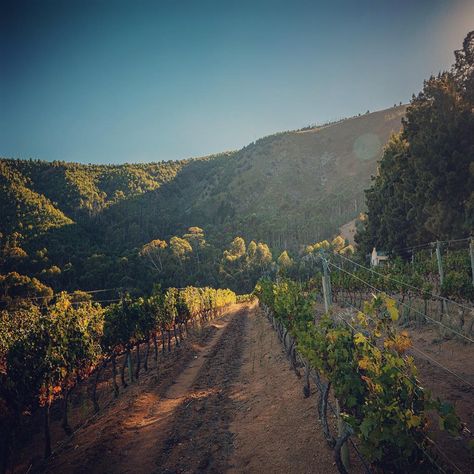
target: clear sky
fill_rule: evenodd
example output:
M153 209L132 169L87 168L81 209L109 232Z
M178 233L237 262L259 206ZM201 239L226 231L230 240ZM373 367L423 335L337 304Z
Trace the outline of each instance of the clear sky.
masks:
M399 101L407 102L422 87L423 79L450 66L465 34L474 27L474 0L286 0L216 0L94 1L86 0L38 1L2 0L0 14L0 156L100 163L141 162L186 158L239 148L264 135L390 106Z

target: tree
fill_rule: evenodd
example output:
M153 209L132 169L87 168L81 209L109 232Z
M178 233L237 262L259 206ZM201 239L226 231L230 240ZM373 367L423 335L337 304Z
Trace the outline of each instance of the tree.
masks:
M461 88L461 92L470 105L474 104L474 30L468 33L463 42L462 49L455 51L455 63L453 67L452 72Z
M40 274L43 279L44 279L54 287L54 286L59 285L60 282L61 270L58 266L54 265L47 269L43 269Z
M262 270L267 267L272 263L272 254L269 247L266 243L260 242L257 245L255 259L255 264Z
M288 254L288 253L285 249L280 255L277 260L277 261L279 268L279 272L284 275L292 266L294 262L293 261Z
M183 239L187 240L190 244L192 248L193 252L196 257L197 266L200 266L200 251L206 247L206 242L204 236L204 232L202 228L196 227L189 227L187 233L183 235Z
M232 262L242 258L246 252L246 247L245 240L241 237L235 237L230 245L229 250L224 250L224 257L227 261Z
M247 259L250 260L254 259L256 254L257 246L256 242L252 240L249 244L247 248Z
M425 81L423 90L412 99L404 118L402 132L392 138L385 149L379 167L379 173L366 195L368 212L363 231L357 234L356 239L363 253L369 252L373 246L396 254L401 249L434 240L447 240L463 237L474 227L474 133L474 111L473 107L474 87L474 32L470 32L463 43L463 49L456 52L456 62L451 71L442 73Z
M175 236L170 239L170 247L172 252L175 257L181 264L193 251L190 243L186 240L179 237Z
M53 293L51 288L41 283L38 279L29 277L25 275L21 275L16 272L11 272L5 275L0 275L0 304L7 308L24 304L25 300L36 301L39 305L46 304L52 299Z
M168 246L167 242L159 239L155 239L148 243L143 246L140 252L140 256L147 259L153 268L159 271L163 271L163 255L165 250Z

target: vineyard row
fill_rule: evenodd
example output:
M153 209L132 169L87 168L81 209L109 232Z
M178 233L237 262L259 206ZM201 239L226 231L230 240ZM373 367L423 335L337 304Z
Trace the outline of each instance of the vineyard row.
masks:
M44 415L45 457L51 456L50 415L52 404L60 399L63 403L62 416L62 425L67 435L71 433L68 418L68 400L72 390L80 383L93 377L91 396L95 410L99 410L96 391L100 374L109 362L112 368L112 383L114 395L119 396L118 376L123 387L127 386L126 372L128 368L128 381L133 382L139 375L141 368L148 369L148 361L151 351L156 363L159 351L170 352L173 345L178 347L183 340L190 326L203 323L219 315L225 307L236 302L236 294L229 290L188 287L183 289L169 288L166 292L156 291L149 297L133 299L127 294L118 302L104 308L83 295L79 297L62 293L57 295L53 304L41 307L21 300L14 306L0 312L0 457L3 461L2 472L7 469L9 454L23 417L32 415L42 408ZM145 352L142 358L139 347L145 343ZM122 366L117 368L120 355L122 360Z
M423 472L442 471L428 437L428 413L436 414L442 427L452 435L459 435L462 425L452 405L432 397L423 388L417 378L417 370L413 358L406 354L412 342L407 331L399 331L397 321L399 316L395 301L385 295L378 295L363 304L363 310L354 315L344 315L331 312L315 317L315 292L308 286L288 280L277 281L261 280L254 291L261 305L284 344L293 367L304 367L306 377L305 396L309 395L309 377L311 373L320 393L318 412L328 444L335 449L335 460L340 473L347 473L347 443L351 435L356 436L358 449L368 470L383 470L389 472L406 472L415 468ZM331 433L327 415L329 392L333 392L340 428L336 437Z

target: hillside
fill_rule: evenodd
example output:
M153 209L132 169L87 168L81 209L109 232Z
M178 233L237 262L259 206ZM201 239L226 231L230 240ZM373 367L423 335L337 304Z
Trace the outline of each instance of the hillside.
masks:
M197 253L195 263L202 269L202 283L217 283L219 270L215 264L235 236L242 236L247 241L266 242L275 253L285 249L296 252L304 245L329 237L343 224L357 216L364 208L364 189L368 187L384 145L392 133L399 130L405 107L401 106L349 119L327 126L277 134L263 138L235 152L227 152L202 158L161 163L113 165L84 165L74 163L0 159L1 206L3 218L0 222L0 232L3 236L3 248L20 246L28 254L22 261L2 261L2 272L15 271L36 277L58 288L92 288L136 284L137 280L152 281L141 269L143 263L138 260L138 249L147 242L184 234L189 227L198 226L205 231L207 250L206 259L213 264L213 269L203 270ZM178 261L179 270L180 279L189 277L189 271ZM59 274L58 270L63 272L61 277L45 279L44 274Z
M92 219L109 206L122 200L127 199L145 192L157 189L162 183L172 180L180 169L185 165L187 161L140 165L83 165L75 163L57 162L48 162L37 160L12 160L2 159L0 163L0 174L3 184L2 196L7 193L17 196L3 205L10 209L22 208L21 201L28 192L33 193L52 203L71 219L80 220ZM19 215L13 224L14 230L18 230L15 226L20 220ZM10 230L2 227L2 231Z
M1 223L1 232L8 235L16 231L29 234L47 231L49 229L64 226L72 223L72 221L48 199L48 197L35 191L32 187L32 181L13 167L13 162L4 161L0 161L0 205L2 218Z
M223 170L222 177L217 183L205 183L191 199L194 204L189 212L191 216L203 214L203 221L228 225L232 233L242 233L245 237L264 239L273 247L297 250L302 244L328 237L336 231L339 225L356 216L364 206L363 190L367 187L371 176L376 170L376 161L380 158L382 148L391 133L398 130L404 106L393 110L383 111L351 119L319 129L286 133L263 139L241 150L234 159L233 166Z
M301 245L330 236L344 223L357 216L364 207L364 190L369 186L371 175L376 172L376 163L381 157L382 148L392 133L398 131L406 107L402 106L350 119L330 126L303 131L286 132L263 138L238 151L189 162L177 175L175 179L155 191L146 193L108 208L102 217L110 225L107 240L113 240L119 229L127 229L129 235L142 242L158 237L165 238L190 226L195 225L202 227L212 236L229 241L237 234L248 239L266 240L273 248L298 250Z
M375 246L396 255L410 246L423 246L426 242L464 239L473 234L474 222L474 31L470 31L464 40L462 49L455 52L455 62L451 70L429 78L424 83L423 90L413 97L407 110L401 133L390 140L380 161L379 172L366 194L367 214L363 227L356 237L360 251L367 253Z

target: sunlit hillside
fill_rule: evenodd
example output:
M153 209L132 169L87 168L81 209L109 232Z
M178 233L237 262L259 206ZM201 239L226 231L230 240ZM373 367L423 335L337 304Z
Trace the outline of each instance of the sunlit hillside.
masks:
M196 179L194 174L200 163L185 168L172 185L181 190L179 199L171 202L170 220L183 226L198 225L208 228L210 223L219 235L243 235L249 239L261 239L267 241L273 248L298 250L301 245L320 239L330 237L340 225L352 219L365 209L363 192L369 185L371 176L376 172L376 162L380 159L383 147L392 133L399 131L405 105L349 119L329 126L302 131L287 132L263 138L223 160L219 160L203 175Z
M412 2L211 1L207 2L6 0L0 23L0 474L241 474L399 474L474 474L474 49L474 2L465 0L419 0Z

